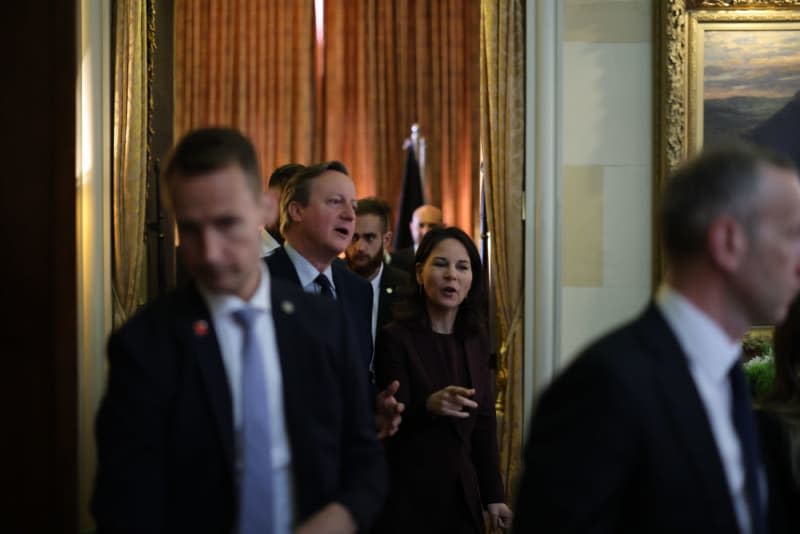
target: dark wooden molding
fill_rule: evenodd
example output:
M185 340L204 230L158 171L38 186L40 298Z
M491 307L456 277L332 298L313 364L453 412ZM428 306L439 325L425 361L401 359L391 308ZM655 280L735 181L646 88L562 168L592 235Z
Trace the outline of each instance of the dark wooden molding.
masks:
M2 37L4 82L1 86L4 176L0 183L0 203L5 220L0 247L4 252L3 269L4 318L0 323L5 367L1 384L4 428L3 451L5 485L12 496L1 521L5 532L76 532L78 528L77 433L77 359L75 102L76 74L76 0L47 0L35 3L13 2L4 8L11 25Z

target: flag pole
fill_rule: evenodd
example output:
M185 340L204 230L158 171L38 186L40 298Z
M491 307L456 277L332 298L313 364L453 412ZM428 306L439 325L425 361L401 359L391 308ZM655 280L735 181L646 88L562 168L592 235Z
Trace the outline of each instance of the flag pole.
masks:
M406 139L403 145L403 149L406 150L410 147L413 148L419 167L420 176L420 180L422 187L423 203L427 203L427 199L425 183L425 171L426 167L425 162L425 150L426 138L421 136L420 127L418 123L413 123L410 128L411 132L410 137Z

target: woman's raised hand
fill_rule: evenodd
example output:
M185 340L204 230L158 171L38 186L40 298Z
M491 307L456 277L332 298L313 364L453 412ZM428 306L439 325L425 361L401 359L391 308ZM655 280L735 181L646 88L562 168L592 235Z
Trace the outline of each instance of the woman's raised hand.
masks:
M450 385L430 395L426 402L426 407L429 412L435 415L459 418L468 418L469 414L466 409L473 409L478 407L477 403L471 399L475 394L475 388L470 389L454 385Z

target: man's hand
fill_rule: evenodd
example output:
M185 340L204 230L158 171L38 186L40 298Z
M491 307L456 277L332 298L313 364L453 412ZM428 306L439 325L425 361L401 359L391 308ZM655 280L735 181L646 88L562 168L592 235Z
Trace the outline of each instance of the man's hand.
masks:
M332 502L311 516L296 528L295 534L354 534L357 530L357 526L353 517L349 511L344 506L337 502Z
M405 407L403 403L397 401L394 396L399 388L399 383L396 379L385 389L378 394L376 400L376 407L375 420L378 431L378 439L383 439L391 436L395 434L399 428L401 420L401 414Z
M513 514L509 507L504 503L491 503L487 505L490 522L490 532L494 534L510 528L513 518Z
M478 404L469 398L475 396L475 388L470 389L458 386L450 385L436 392L429 396L426 402L426 407L428 411L435 415L459 418L469 418L469 413L463 410L470 408L477 408Z

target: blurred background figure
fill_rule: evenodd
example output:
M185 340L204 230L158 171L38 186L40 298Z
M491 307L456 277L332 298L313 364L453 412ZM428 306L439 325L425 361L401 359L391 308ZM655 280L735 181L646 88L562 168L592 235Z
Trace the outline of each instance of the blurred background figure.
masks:
M392 238L392 233L388 228L390 217L390 208L387 202L375 196L358 200L356 210L356 225L352 241L345 251L348 265L350 269L370 282L373 290L372 323L373 341L377 332L393 319L392 307L398 295L398 291L408 284L409 276L406 272L385 263L385 252Z
M790 307L786 319L775 328L773 338L775 376L773 386L760 404L760 408L757 413L765 454L776 466L775 471L781 475L777 480L771 482L771 490L778 491L787 496L785 500L791 521L791 532L800 532L800 514L797 509L800 504L800 298L796 298Z
M420 244L426 233L432 229L443 225L443 217L441 209L432 205L426 204L417 208L413 213L411 221L409 225L413 242L412 246L395 251L391 256L391 264L396 267L409 273L413 271L414 265L414 256Z
M279 214L280 197L287 182L299 171L305 169L305 166L297 163L289 163L276 168L270 176L266 193L269 198L270 211L267 216L267 222L260 232L262 257L266 257L272 254L283 242L283 238L280 233L279 228Z
M376 371L379 387L399 380L397 399L406 405L403 424L397 434L385 442L392 480L390 494L375 531L379 533L481 533L485 532L483 511L487 509L493 529L510 527L512 513L504 501L503 488L499 471L495 413L489 361L489 346L485 316L485 288L478 251L470 238L461 230L452 227L432 229L423 239L416 254L415 272L408 298L395 307L395 320L377 334Z

